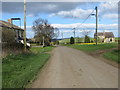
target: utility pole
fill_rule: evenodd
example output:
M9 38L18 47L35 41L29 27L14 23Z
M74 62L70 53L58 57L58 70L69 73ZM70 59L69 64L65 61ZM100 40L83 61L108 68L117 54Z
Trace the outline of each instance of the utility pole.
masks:
M96 44L97 46L98 37L97 33L98 27L98 10L97 5L95 9L96 9Z
M43 38L43 48L45 44L44 43L44 35Z
M72 29L74 29L73 34L74 32L74 42L75 40L75 28Z
M62 41L63 39L63 31L62 33Z
M75 28L72 29L74 29L73 34L74 32L74 40L75 38Z
M26 53L26 0L24 0L24 50Z

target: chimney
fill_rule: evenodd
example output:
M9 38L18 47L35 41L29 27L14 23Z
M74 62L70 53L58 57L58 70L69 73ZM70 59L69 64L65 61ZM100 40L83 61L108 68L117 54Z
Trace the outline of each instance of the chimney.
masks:
M12 24L12 20L10 19L8 19L8 22Z

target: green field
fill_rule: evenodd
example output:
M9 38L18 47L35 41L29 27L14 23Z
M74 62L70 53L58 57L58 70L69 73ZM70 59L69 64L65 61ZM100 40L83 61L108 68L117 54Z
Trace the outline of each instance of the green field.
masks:
M70 41L70 39L62 39L64 40L59 40L60 43L69 43ZM75 42L84 42L84 38L75 38Z
M53 49L53 47L45 47L44 49L41 47L33 47L35 48L31 48L31 53L24 54L14 55L10 55L5 58L3 58L2 63L2 87L5 88L22 88L24 87L34 79L35 79L35 77L40 70L49 58L50 56L51 55L44 53L47 52Z
M117 58L119 58L120 50L113 50L113 51L105 53L103 55L105 58L110 59L116 62L120 63L120 60Z
M118 43L103 43L105 44L91 45L82 45L74 44L72 45L68 44L63 46L66 46L80 50L91 53L92 52L103 50L108 50L108 51L113 48L118 48ZM120 59L118 62L118 54L120 53L119 49L118 51L112 50L113 51L103 53L103 56L106 58L117 62L120 63Z
M91 45L83 45L73 44L74 45L69 44L64 46L68 46L76 49L90 52L94 51L101 50L109 49L117 47L119 45L116 43L105 43L105 44Z
M75 38L75 42L84 42L84 38L82 37L78 38ZM69 43L70 41L70 39L62 39L64 40L59 40L60 43ZM116 37L115 36L115 40L120 40L120 38ZM94 41L94 38L90 38L90 41Z

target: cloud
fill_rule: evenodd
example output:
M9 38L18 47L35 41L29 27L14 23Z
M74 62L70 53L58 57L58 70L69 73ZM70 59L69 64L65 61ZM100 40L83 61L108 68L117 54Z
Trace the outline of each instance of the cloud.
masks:
M59 11L64 10L68 11L75 8L79 5L84 4L81 2L77 3L79 2L27 2L27 15L29 16L33 15L32 16L36 15L35 16L40 14L41 13L55 13ZM24 3L22 2L3 2L2 5L2 11L5 13L11 13L9 14L16 13L23 13L23 8L24 10L23 6L24 8Z
M96 3L95 2L91 3L85 2L27 2L27 16L29 17L33 17L37 16L42 13L46 13L51 15L48 16L60 16L66 18L78 18L83 19L87 17L88 15L89 14L90 14L93 9L94 8ZM13 14L14 13L23 13L24 5L24 3L22 2L3 2L2 5L2 12L5 13ZM98 6L99 15L101 15L101 17L107 14L117 14L118 7L117 2L105 2L103 3L98 3L97 2ZM82 8L83 6L84 8L84 9ZM90 8L88 8L89 6ZM91 7L92 9L90 9ZM112 16L111 17L112 19Z
M110 2L105 2L100 4L98 8L99 10L99 16L103 18L114 19L118 19L118 3L116 2L112 2L108 1Z
M65 29L70 28L83 29L95 29L96 28L96 24L82 24L81 26L81 23L75 23L73 24L50 24L54 27L59 28L63 29L62 28L64 29L67 28ZM98 24L98 28L103 30L108 29L118 29L118 24Z
M118 14L105 14L104 13L103 18L114 19L118 19Z
M110 13L108 14L113 13L117 13L118 11L118 2L109 2L111 1L103 3L102 2L99 6L100 12L102 14Z
M50 24L53 26L59 28L60 34L62 31L64 33L64 37L68 38L69 37L74 36L73 29L75 26L76 28L76 36L82 36L82 33L86 31L86 32L90 32L90 36L92 37L95 31L95 24L85 24L81 26L80 27L81 23L75 23L73 24ZM115 36L119 35L118 34L118 27L117 29L118 25L116 24L99 24L98 27L99 25L98 32L103 32L105 30L107 32L112 32L110 31L114 32ZM32 30L32 26L27 26L27 28L26 32L27 38L33 38L34 36L34 31ZM59 36L59 38L61 38L61 34ZM21 27L24 28L24 26Z
M92 3L88 3L90 4L86 3L85 2L84 7L86 6L86 9L83 9L79 7L80 8L75 8L71 10L67 11L64 10L60 11L56 12L58 13L53 13L49 15L50 17L55 16L60 16L64 18L75 18L84 19L93 11L93 7L92 9L89 8L88 10L87 5L92 5ZM118 12L117 14L118 10L118 6L117 2L105 2L98 5L98 12L100 17L105 18L106 18L106 17L110 19L114 19L119 18L117 16ZM94 7L94 6L95 5L91 6Z
M48 15L51 17L52 16L60 16L66 18L77 18L84 19L94 10L90 9L86 10L79 8L74 9L69 11L62 11Z
M31 26L26 26L27 29L31 29L33 27ZM24 29L24 26L21 26L22 29Z

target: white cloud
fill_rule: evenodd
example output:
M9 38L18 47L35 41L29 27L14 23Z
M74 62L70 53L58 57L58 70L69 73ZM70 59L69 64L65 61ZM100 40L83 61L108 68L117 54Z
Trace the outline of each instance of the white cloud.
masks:
M52 26L57 28L62 29L75 28L78 30L81 29L95 29L96 28L96 24L82 24L81 26L81 23L75 23L71 24L51 24ZM118 29L118 24L98 24L98 29L108 30L111 29L109 30L114 29ZM33 28L31 27L33 26L26 26L26 27L28 30ZM24 26L22 26L20 27L24 29ZM66 30L66 32L67 32L67 31Z
M103 18L114 19L118 19L118 3L116 2L112 2L108 1L110 2L101 3L98 8L99 11L99 15Z
M34 16L32 15L36 16L40 14L41 13L45 13L50 14L51 13L55 13L62 10L68 10L68 11L75 8L79 5L84 4L81 2L78 3L74 2L59 2L61 3L57 2L27 2L27 15ZM2 5L2 12L11 14L16 13L23 13L24 5L24 3L22 2L3 2Z
M31 29L33 27L31 26L26 26L27 29ZM21 26L22 29L24 29L24 26Z
M79 8L75 8L71 10L69 10L59 11L55 13L53 13L49 15L50 17L55 16L60 16L66 18L75 18L84 19L94 10L92 9L85 9ZM106 17L110 19L114 19L112 18L116 19L117 17L118 12L117 14L118 10L118 3L116 2L104 2L103 4L103 2L98 6L98 10L99 16L100 16L104 18L106 18Z
M103 18L113 19L117 19L118 18L118 14L106 14L102 16L104 17Z
M36 15L32 14L28 14L27 17L34 17Z
M54 27L59 28L77 28L80 29L78 28L85 29L95 29L96 25L97 24L82 24L81 26L81 23L76 23L72 24L50 24ZM98 28L101 29L118 29L118 24L98 24Z
M110 2L101 3L99 7L100 11L101 14L108 13L117 13L118 9L118 3L116 2L112 2L108 1Z
M86 10L78 8L68 11L58 11L60 12L50 14L49 16L60 16L66 18L77 18L84 19L94 10L90 9Z

